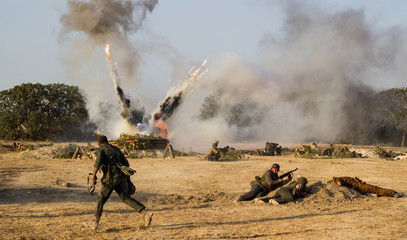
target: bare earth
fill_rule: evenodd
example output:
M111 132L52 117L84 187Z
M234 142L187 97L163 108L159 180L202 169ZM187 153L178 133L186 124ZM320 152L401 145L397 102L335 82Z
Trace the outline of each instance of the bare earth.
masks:
M157 158L129 159L131 166L138 171L132 178L137 190L133 197L145 204L154 213L152 225L148 228L144 228L142 218L120 200L115 192L105 206L98 231L87 228L87 223L93 220L93 213L96 203L96 195L90 196L86 189L86 178L93 165L93 160L85 159L52 159L51 155L36 155L42 148L31 152L20 152L0 151L0 239L291 239L407 239L407 197L395 198L368 196L363 196L352 190L327 183L328 178L334 176L356 176L368 183L395 190L407 194L407 159L389 160L378 158L338 159L303 159L287 155L271 157L248 156L244 159L214 162L208 162L197 157ZM250 189L250 183L256 175L262 175L275 161L281 165L281 173L299 167L294 177L303 176L307 178L313 193L295 202L276 206L251 202L234 203L234 200ZM70 188L56 184L58 179L71 183ZM401 147L394 151L405 152Z

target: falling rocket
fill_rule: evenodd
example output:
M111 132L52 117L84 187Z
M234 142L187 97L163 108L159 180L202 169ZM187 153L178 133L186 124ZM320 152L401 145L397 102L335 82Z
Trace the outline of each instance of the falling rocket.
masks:
M180 104L182 103L182 99L189 93L194 83L201 79L208 70L205 67L207 60L205 60L199 68L192 67L186 76L182 79L174 83L170 89L167 93L165 100L161 103L158 109L153 115L153 134L163 137L167 137L168 130L167 129L167 124L166 122L177 109Z
M125 119L130 125L137 126L137 122L133 119L130 113L130 107L131 101L124 96L124 92L120 86L120 81L116 68L116 64L113 60L111 53L109 44L107 42L105 46L105 51L106 55L105 57L111 77L114 83L117 95L119 99L121 106L122 106L121 117Z

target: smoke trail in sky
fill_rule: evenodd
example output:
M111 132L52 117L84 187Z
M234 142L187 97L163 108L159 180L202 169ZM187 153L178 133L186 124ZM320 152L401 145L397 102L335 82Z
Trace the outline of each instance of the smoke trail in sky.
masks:
M134 127L135 128L137 127L137 123L138 123L132 116L130 112L130 106L131 102L130 99L126 98L125 94L120 86L120 79L116 69L116 64L113 59L111 53L110 47L108 43L105 45L106 61L107 65L109 69L110 74L114 83L117 95L119 99L122 109L120 114L122 118L126 120L129 125Z

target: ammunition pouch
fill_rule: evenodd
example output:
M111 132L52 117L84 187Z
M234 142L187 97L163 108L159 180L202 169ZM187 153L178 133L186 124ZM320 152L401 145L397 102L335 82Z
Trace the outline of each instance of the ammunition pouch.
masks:
M255 180L250 183L250 186L254 186L252 185L256 183L256 182L262 186L261 181L261 177L257 176L255 176Z
M116 164L116 165L121 172L127 176L130 176L134 174L135 172L136 174L136 170L130 168L124 165L120 164Z

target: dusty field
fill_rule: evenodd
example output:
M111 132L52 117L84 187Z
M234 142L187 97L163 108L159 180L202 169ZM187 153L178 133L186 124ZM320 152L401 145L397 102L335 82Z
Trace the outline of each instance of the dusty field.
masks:
M144 203L154 214L152 225L147 229L142 226L142 218L119 200L115 192L106 204L99 228L96 232L86 228L83 224L93 220L96 196L91 197L86 189L86 178L93 165L93 160L52 159L44 154L39 157L22 152L0 151L0 239L291 239L407 239L407 220L406 215L407 197L394 198L363 196L351 190L326 184L328 178L334 176L356 176L369 183L407 193L407 159L389 160L377 158L342 159L301 159L288 155L277 157L248 156L243 160L212 162L204 161L197 157L160 158L129 159L131 166L138 171L132 178L138 190L133 197ZM281 173L298 167L295 177L299 175L307 177L313 189L313 193L295 202L278 206L248 202L237 203L232 202L239 196L250 189L249 183L256 175L260 175L275 162L281 165ZM55 184L58 178L70 183L70 188ZM392 149L402 152L406 149Z

